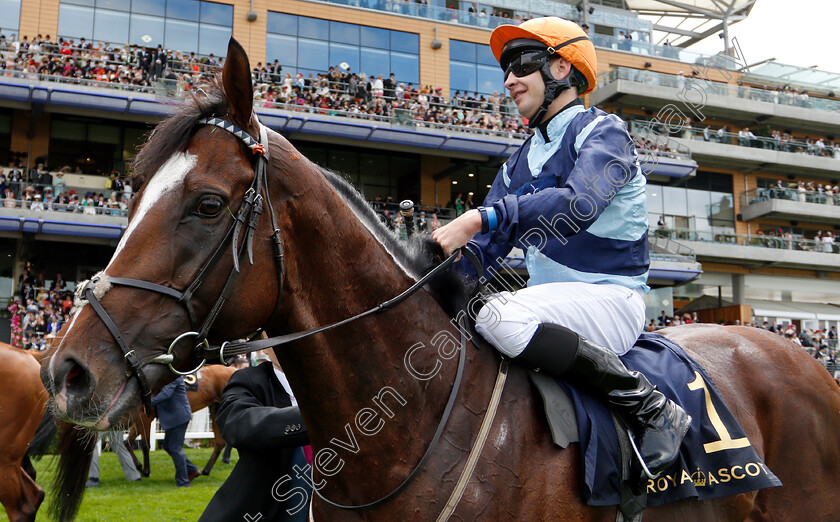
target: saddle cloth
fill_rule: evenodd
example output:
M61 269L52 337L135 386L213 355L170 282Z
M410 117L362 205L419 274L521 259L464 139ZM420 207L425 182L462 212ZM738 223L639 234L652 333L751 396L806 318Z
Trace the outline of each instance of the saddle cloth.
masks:
M185 386L187 391L193 391L193 392L198 390L200 375L200 369L199 371L188 375L184 376L184 380Z
M656 480L646 480L647 507L655 506L693 497L704 500L733 495L769 487L781 486L781 482L756 454L744 431L727 407L709 374L675 343L658 334L643 333L632 350L620 358L629 369L640 371L667 396L682 406L692 416L692 424L683 442L679 459ZM604 402L582 391L557 381L568 394L575 408L581 449L585 501L592 506L620 505L620 487L621 469L619 457L619 444L614 424Z

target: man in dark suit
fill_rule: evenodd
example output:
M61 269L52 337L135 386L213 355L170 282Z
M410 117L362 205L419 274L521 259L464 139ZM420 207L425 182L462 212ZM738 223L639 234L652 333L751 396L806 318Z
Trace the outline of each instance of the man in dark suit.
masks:
M231 474L214 496L200 518L200 522L242 520L291 521L307 522L311 488L303 478L309 471L302 445L308 444L308 436L295 399L278 363L273 358L272 363L266 362L255 367L235 371L223 392L221 405L217 413L216 421L226 442L239 450L239 460Z
M175 479L178 487L189 487L192 480L201 473L198 469L186 456L183 449L185 434L188 424L192 417L191 408L186 393L185 385L182 377L178 376L176 380L162 388L151 400L152 405L156 407L156 411L160 426L165 430L165 437L162 442L161 446L172 458L175 469Z

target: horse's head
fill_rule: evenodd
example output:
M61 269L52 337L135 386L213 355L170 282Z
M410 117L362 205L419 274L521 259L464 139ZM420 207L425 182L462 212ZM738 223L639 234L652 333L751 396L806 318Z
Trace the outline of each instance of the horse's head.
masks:
M42 379L53 397L57 414L74 423L100 429L130 423L144 400L142 390L156 390L175 377L165 362L184 372L199 365L192 351L200 337L238 338L264 324L275 310L279 290L276 270L253 269L248 256L249 223L254 222L253 245L254 265L274 266L268 203L260 200L268 193L264 186L254 184L260 149L248 147L246 134L258 142L267 136L254 116L250 69L244 50L232 39L220 84L190 101L180 113L159 125L135 160L135 184L141 187L133 199L128 227L107 267L78 291L78 309L53 357L42 367ZM237 135L204 121L211 116L245 131ZM254 209L261 204L264 210L262 219L254 220ZM260 288L260 299L248 295L246 288ZM238 216L243 224L234 228ZM168 361L167 350L175 359Z

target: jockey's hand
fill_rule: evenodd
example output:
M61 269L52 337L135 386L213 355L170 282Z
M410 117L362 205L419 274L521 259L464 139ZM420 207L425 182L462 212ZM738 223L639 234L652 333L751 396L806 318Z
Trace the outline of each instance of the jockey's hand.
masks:
M432 232L432 238L440 244L446 256L450 256L454 251L464 246L476 234L481 231L482 223L480 213L476 208L468 211L446 225Z

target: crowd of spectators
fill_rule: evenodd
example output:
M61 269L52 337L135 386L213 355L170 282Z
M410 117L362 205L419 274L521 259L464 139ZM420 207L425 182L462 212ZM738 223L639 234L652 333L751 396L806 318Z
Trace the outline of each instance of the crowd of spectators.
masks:
M681 155L671 149L668 143L658 139L655 141L647 139L643 136L639 136L635 134L631 134L636 150L649 151L655 153L653 154L662 155L668 157L678 157Z
M838 334L835 326L816 330L806 329L799 333L795 323L778 324L774 321L765 321L761 322L754 320L749 324L744 325L764 329L784 337L793 343L804 348L817 359L823 359L827 362L835 362L836 354ZM678 314L669 317L663 309L657 319L651 319L644 331L653 332L663 328L697 323L701 322L697 312ZM736 320L732 325L741 326L740 320Z
M796 324L788 323L783 325L779 325L775 322L769 323L765 320L761 326L757 325L754 321L753 326L757 326L784 337L798 346L800 346L824 364L832 363L836 363L837 335L836 326L814 330L808 329L798 332Z
M393 75L357 73L337 65L320 74L284 73L276 60L271 64L258 63L253 72L255 87L255 102L261 106L335 114L358 118L389 119L416 126L458 126L472 132L492 131L523 135L529 131L519 116L511 99L496 93L488 95L458 91L447 100L442 93L442 89L399 81ZM31 41L26 38L9 40L0 36L0 69L32 75L54 77L59 81L84 81L93 84L117 84L121 87L156 92L162 87L174 92L191 90L204 76L217 73L224 61L213 56L199 57L192 53L134 46L117 46L105 42L65 39L53 42L50 36L38 36Z
M799 90L788 85L772 87L764 86L755 86L745 85L741 80L737 80L736 97L762 101L768 101L777 104L805 107L809 107L810 97L807 92L803 90ZM834 98L834 93L829 91L828 98Z
M169 80L172 87L178 85L183 89L188 90L205 75L217 71L222 61L213 56L199 57L192 53L164 50L160 45L155 48L135 46L120 46L104 42L92 42L82 38L78 40L60 38L54 43L50 35L43 37L39 34L30 41L27 36L6 39L0 30L0 70L17 71L31 75L56 77L58 81L96 82L103 84L118 84L122 88L153 92L157 80Z
M692 324L701 322L698 317L697 312L690 313L676 314L672 316L668 316L666 312L662 310L656 319L651 319L649 323L645 328L645 331L650 332L654 332L660 329L668 327Z
M760 131L760 136L756 136L749 126L739 129L737 133L731 132L727 125L721 126L714 129L710 125L706 125L702 130L695 128L689 128L690 135L686 137L693 139L702 134L702 140L727 144L736 144L743 147L761 148L786 152L802 153L810 155L840 159L840 143L826 140L822 137L813 138L806 136L801 139L795 138L790 132L766 128Z
M812 181L802 181L784 182L778 179L775 184L765 187L758 188L755 192L755 200L749 201L752 203L768 199L783 199L802 202L803 203L814 203L832 205L840 205L840 185L825 184Z
M285 73L281 79L282 69L276 63L266 66L258 63L252 72L255 79L255 103L262 106L315 112L330 115L340 115L357 118L393 120L403 124L422 127L438 127L455 126L468 132L501 132L509 134L524 135L529 132L511 99L496 92L490 95L457 91L447 100L442 93L442 88L401 82L393 75L356 73L341 65L330 67L329 72L309 75Z
M792 250L797 250L828 253L835 253L839 251L835 245L835 236L833 232L828 230L821 230L816 233L813 238L808 238L800 234L795 235L789 230L782 228L771 228L767 230L760 228L756 230L754 241L765 247Z
M66 184L65 175L71 173L71 167L65 166L55 173L48 170L45 164L39 163L36 168L27 171L21 166L13 166L6 170L0 172L0 199L4 208L24 208L36 211L53 211L92 214L125 215L132 192L119 171L112 171L106 182L106 190L102 191L86 190L82 193ZM81 173L77 167L77 173Z
M766 126L755 130L748 126L741 128L736 132L727 125L715 126L708 124L701 127L692 125L690 119L686 119L681 125L677 126L663 124L657 121L637 120L634 126L637 130L650 128L655 132L657 137L670 136L691 140L695 140L787 152L840 159L840 142L828 140L822 136L814 138L807 136L800 138L794 137L790 132L770 128ZM663 145L641 138L641 145L648 143L648 148Z
M73 307L73 295L72 288L75 284L68 285L59 271L48 284L43 268L36 273L31 264L28 263L18 282L18 296L12 299L8 309L11 314L11 345L25 349L44 350L48 338L56 336L70 319Z

